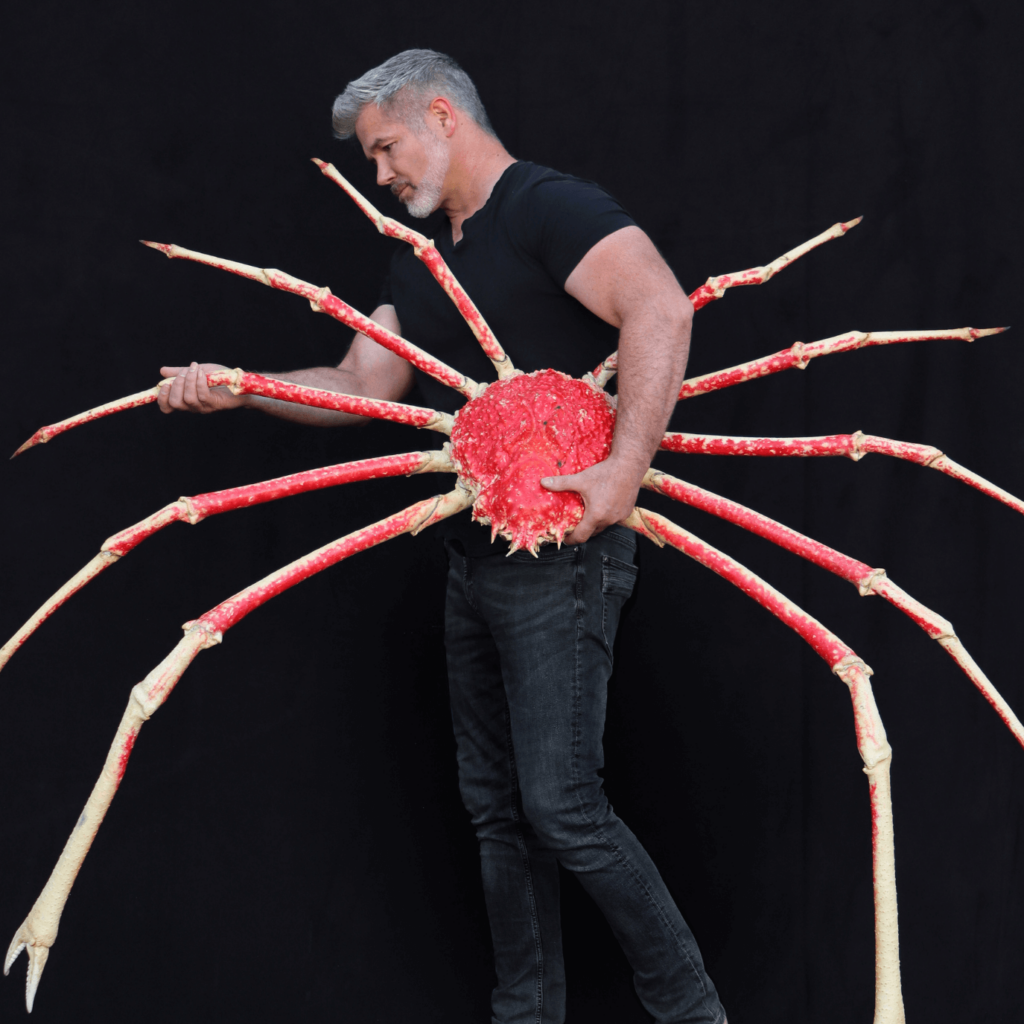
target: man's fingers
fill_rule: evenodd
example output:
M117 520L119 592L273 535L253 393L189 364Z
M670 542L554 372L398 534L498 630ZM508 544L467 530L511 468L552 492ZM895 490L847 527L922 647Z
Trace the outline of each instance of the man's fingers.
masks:
M565 537L565 542L571 544L582 543L614 524L621 522L630 515L636 500L637 488L632 469L628 467L624 470L610 459L577 473L562 476L541 478L540 483L546 489L554 492L574 491L580 495L584 502L584 514L576 528Z
M586 542L591 535L589 529L585 526L582 520L574 529L566 534L563 539L563 543L570 546Z
M198 402L203 411L212 411L214 404L215 404L208 386L207 377L201 368L198 368L196 375L196 393Z
M172 384L172 380L166 380L160 387L157 398L157 403L160 410L164 413L170 413L174 410L169 406L169 398Z
M583 543L604 530L607 526L612 525L612 521L606 521L591 511L585 510L583 517L573 530L565 535L563 542L570 545Z
M557 492L580 489L575 484L576 479L579 474L569 474L569 475L553 477L545 477L540 480L541 485L546 489Z
M183 395L183 399L185 407L198 412L200 405L197 393L198 371L198 364L192 361L184 377Z
M169 388L165 387L161 389L167 394L167 404L170 411L185 411L187 407L184 402L183 396L184 392L184 386L187 372L187 368L181 367L179 372L172 380Z
M185 411L197 413L209 413L225 408L232 408L240 404L226 387L210 388L206 373L227 369L220 364L208 363L200 364L194 361L187 366L176 367L166 366L159 368L164 379L158 392L157 403L162 412Z
M545 477L540 480L542 487L553 492L576 491L584 500L584 516L574 529L565 535L563 543L571 545L585 542L593 534L591 523L594 517L587 507L586 496L580 489L577 479L580 474L568 474L563 476L551 477Z

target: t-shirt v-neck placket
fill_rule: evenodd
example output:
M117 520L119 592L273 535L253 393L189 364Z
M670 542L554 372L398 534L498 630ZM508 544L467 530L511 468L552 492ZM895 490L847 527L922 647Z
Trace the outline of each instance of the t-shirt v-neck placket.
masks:
M495 183L485 203L476 211L464 220L462 224L462 236L458 242L455 242L450 219L447 222L448 242L451 247L450 252L455 253L461 252L466 241L466 225L472 222L477 221L477 227L472 230L476 231L479 227L480 220L490 207L493 216L493 210L502 201L497 194L506 178L510 173L521 161L515 161L504 170Z

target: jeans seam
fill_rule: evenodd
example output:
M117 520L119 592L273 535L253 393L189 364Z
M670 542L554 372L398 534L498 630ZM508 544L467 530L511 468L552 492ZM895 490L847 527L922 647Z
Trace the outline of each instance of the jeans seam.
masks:
M601 585L602 607L602 638L610 659L613 659L613 642L609 639L607 626L608 622L608 597L610 592L605 590L607 569L609 562L620 561L606 554L602 558L602 578ZM630 590L630 594L616 595L621 597L623 603L628 599L635 586L636 573L634 573Z
M518 778L511 732L511 718L506 701L504 714L506 735L506 748L508 755L510 774L510 814L515 826L515 834L523 864L534 937L534 944L537 962L537 996L535 1024L542 1024L543 1004L543 978L544 966L543 945L529 856L520 822L517 804Z
M480 611L475 602L473 594L473 590L470 572L469 557L462 557L463 592L467 602L473 610L480 614Z

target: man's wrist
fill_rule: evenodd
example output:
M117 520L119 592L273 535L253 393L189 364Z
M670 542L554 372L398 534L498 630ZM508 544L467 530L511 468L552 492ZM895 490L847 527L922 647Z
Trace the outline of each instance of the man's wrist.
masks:
M617 472L635 479L638 485L647 471L650 467L650 460L632 452L617 452L613 450L606 461L614 467Z

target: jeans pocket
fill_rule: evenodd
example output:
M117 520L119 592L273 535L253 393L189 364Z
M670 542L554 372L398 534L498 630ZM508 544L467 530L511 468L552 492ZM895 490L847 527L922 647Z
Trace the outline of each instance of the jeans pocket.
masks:
M603 634L605 645L611 655L622 607L632 593L639 569L634 565L608 555L602 555Z

